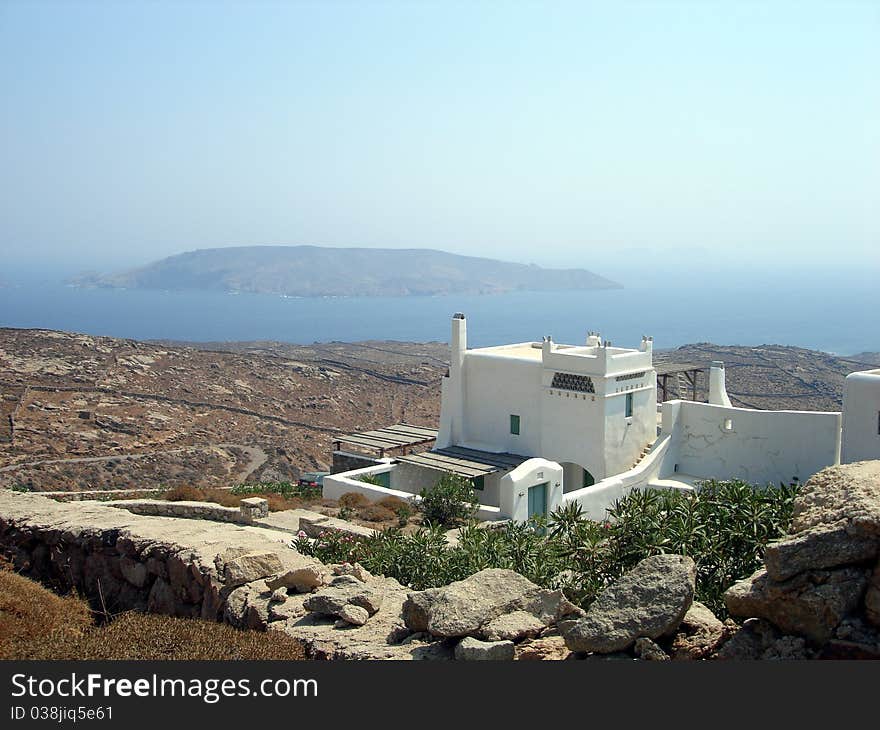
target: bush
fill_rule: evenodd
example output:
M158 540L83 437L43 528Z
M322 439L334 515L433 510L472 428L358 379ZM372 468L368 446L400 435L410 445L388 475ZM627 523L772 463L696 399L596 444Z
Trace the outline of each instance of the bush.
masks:
M410 501L391 495L384 497L376 502L378 504L396 513L400 509L403 507L411 507Z
M341 495L338 500L338 506L351 509L358 509L372 503L366 495L356 492L349 492Z
M457 474L447 473L432 488L424 490L420 493L422 499L418 506L429 524L453 527L463 524L473 519L479 506L478 498L470 482Z
M486 568L510 568L544 587L563 590L569 599L586 609L602 589L647 556L662 553L679 553L691 556L697 565L696 597L722 618L726 615L722 594L733 583L752 574L760 565L766 543L785 534L791 519L797 486L757 488L741 481L719 482L709 481L696 493L650 490L633 492L609 509L609 521L597 522L585 518L579 504L570 504L553 512L546 522L508 523L499 529L485 529L470 525L461 529L457 546L448 545L439 520L408 535L395 528L365 538L341 537L328 533L316 541L299 540L297 550L326 562L357 561L373 573L387 575L416 590L448 584Z
M380 478L376 475L366 474L361 476L357 477L357 481L369 484L374 486L378 486L383 487L385 486Z
M411 517L415 514L416 508L412 502L392 495L390 495L378 500L377 504L393 512L397 519L399 528L407 525Z
M285 499L291 500L295 498L307 503L321 500L322 494L322 488L285 482L261 482L254 484L240 484L235 486L230 490L232 494L244 497L259 496L268 498L270 494L278 495Z
M163 494L163 498L168 501L205 501L205 495L203 491L190 485L185 485L172 488Z
M370 504L360 508L359 513L360 518L366 521L375 522L387 522L395 519L395 512L379 504Z

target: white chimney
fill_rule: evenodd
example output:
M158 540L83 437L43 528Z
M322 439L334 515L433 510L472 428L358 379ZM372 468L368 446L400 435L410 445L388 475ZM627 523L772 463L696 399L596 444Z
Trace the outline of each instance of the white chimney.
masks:
M709 370L709 391L708 402L712 404L731 407L731 402L726 391L725 374L724 363L720 361L712 361Z

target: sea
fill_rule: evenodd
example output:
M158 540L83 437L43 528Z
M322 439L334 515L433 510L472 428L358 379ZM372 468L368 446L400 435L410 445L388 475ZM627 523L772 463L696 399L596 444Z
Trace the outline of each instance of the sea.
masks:
M469 346L480 346L538 340L548 334L557 342L581 344L591 329L619 346L636 346L642 335L654 336L655 348L664 349L699 342L733 345L788 344L843 355L880 350L880 298L876 271L825 272L816 271L792 275L756 275L752 272L710 276L670 274L644 277L615 290L535 292L523 291L494 295L311 298L230 292L92 289L72 287L59 277L16 272L0 277L0 327L44 328L143 340L155 339L200 342L272 340L305 344L317 342L379 340L448 342L452 313L463 312L467 315Z

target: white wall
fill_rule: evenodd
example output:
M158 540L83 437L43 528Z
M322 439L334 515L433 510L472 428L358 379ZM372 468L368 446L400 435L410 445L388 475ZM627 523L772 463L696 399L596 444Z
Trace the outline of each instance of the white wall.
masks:
M547 511L548 515L562 503L563 493L563 469L559 464L540 458L535 458L526 461L503 477L500 484L500 512L511 519L524 522L528 520L528 487L547 482Z
M540 360L520 359L489 354L469 352L464 363L465 388L464 417L464 443L458 444L481 450L528 455L540 453L540 427L541 365ZM520 415L520 435L510 434L510 414Z
M429 486L433 486L442 475L438 470L420 469L414 465L407 465L401 463L375 466L327 476L323 480L323 497L330 499L337 499L345 493L353 492L362 494L375 502L387 496L392 496L417 502L421 499L417 493L391 488L387 488L360 481L358 477L390 472L392 485L403 480L394 473L403 466L427 473L424 481ZM476 516L477 520L492 521L504 518L497 505L485 504L481 501ZM411 480L407 479L404 483L411 484ZM478 498L483 494L477 491Z
M660 474L663 462L669 452L674 437L666 435L656 441L647 455L636 467L625 472L596 482L594 485L565 493L562 498L562 503L576 502L583 508L585 516L592 520L601 521L607 519L607 509L635 489L643 489L648 487L651 480Z
M802 482L823 468L839 462L841 414L828 412L784 411L762 411L686 401L679 401L675 407L677 411L675 460L664 463L664 476L674 473L674 464L678 465L678 472L705 478L730 479L737 478L759 484L789 482L795 477Z
M849 374L845 382L843 406L843 428L841 462L848 463L864 460L880 459L880 369Z

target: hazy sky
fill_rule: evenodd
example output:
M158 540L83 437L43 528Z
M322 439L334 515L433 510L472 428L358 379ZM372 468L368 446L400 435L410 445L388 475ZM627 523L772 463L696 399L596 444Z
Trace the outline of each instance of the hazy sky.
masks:
M659 261L718 266L730 261L779 264L790 261L823 265L849 256L861 266L880 266L880 2L512 2L306 3L0 2L0 249L7 261L73 262L83 268L116 268L195 248L249 244L314 244L436 248L549 265L583 265L607 274Z

